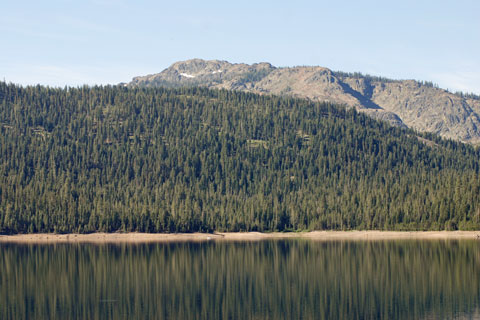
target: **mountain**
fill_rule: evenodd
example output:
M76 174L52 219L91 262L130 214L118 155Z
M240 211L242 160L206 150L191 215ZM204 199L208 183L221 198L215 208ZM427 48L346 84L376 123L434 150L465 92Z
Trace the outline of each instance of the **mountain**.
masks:
M342 106L292 98L204 88L131 88L120 86L68 88L63 89L38 86L23 87L0 82L0 233L127 231L158 232L309 230L317 229L378 229L411 230L480 229L480 151L468 144L442 139L437 136L394 127ZM268 65L252 67L270 69Z
M354 73L335 72L323 67L305 67L277 68L268 63L260 63L251 65L243 64L233 64L225 61L193 59L176 63L158 74L136 77L127 85L131 87L138 86L152 87L157 86L173 87L192 86L204 86L208 88L218 88L264 94L270 94L303 98L321 102L329 102L346 105L377 119L384 120L401 127L407 127L420 131L434 133L446 138L474 144L480 144L480 99L475 96L461 96L436 87L431 84L410 80L393 80Z

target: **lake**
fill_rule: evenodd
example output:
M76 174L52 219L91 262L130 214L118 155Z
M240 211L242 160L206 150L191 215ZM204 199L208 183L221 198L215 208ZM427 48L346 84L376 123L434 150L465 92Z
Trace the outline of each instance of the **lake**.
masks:
M141 244L54 244L48 245L0 244L0 319L436 319L441 318L480 319L480 240L317 241L300 239L243 242L224 242L220 241Z

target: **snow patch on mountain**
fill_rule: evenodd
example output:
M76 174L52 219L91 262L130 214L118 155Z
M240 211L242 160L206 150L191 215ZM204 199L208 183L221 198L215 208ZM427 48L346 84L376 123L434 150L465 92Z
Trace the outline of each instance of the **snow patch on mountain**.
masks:
M180 73L180 75L185 77L188 78L196 78L194 77L196 76L185 73Z

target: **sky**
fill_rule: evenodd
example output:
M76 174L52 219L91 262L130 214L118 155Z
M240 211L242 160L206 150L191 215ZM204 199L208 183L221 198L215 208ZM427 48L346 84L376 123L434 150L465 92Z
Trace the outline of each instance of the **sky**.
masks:
M326 67L336 71L357 72L397 79L412 79L430 81L445 89L480 94L480 1L476 0L409 0L323 1L289 0L263 1L259 0L225 1L182 1L73 0L15 1L2 0L0 7L0 80L25 85L74 86L128 82L135 76L158 73L175 62L195 58L224 60L234 63L247 63L268 62L279 67L308 65Z

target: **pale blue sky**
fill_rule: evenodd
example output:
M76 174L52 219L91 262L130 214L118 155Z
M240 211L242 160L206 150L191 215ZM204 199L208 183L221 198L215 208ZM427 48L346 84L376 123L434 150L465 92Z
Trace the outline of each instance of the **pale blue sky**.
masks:
M238 63L269 62L276 66L317 65L348 72L356 71L398 79L412 79L433 81L444 88L480 93L480 0L434 1L425 0L379 1L375 0L361 1L259 1L172 1L82 0L45 1L1 0L0 5L0 76L8 82L23 84L40 84L56 86L128 82L135 76L160 72L174 62L193 58L218 59Z

